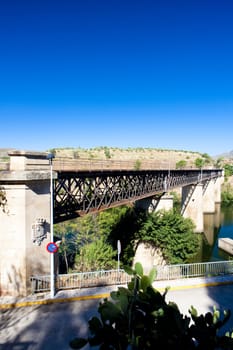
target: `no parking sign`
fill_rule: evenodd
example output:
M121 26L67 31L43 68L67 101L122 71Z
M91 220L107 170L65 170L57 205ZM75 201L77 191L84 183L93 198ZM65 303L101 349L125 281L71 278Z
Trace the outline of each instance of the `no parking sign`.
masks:
M55 244L57 243L51 242L47 244L46 248L49 253L56 253L58 250L58 246Z

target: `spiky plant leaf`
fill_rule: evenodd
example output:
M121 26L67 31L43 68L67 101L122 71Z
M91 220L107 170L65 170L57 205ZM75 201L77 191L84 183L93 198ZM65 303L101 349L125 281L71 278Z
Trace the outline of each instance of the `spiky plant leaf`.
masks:
M151 284L155 281L157 275L157 271L156 268L155 268L151 269L151 270L148 276L149 279Z
M134 267L137 274L138 275L141 277L143 276L143 268L141 263L140 262L136 262Z

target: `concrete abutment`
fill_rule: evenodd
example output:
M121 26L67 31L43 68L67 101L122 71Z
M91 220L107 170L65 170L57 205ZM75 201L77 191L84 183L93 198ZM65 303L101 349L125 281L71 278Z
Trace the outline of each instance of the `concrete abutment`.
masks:
M5 192L7 200L5 211L0 210L0 259L1 263L0 278L1 294L6 294L18 296L25 296L31 292L30 276L35 275L50 274L50 254L47 252L46 247L50 240L50 179L49 162L46 158L47 154L34 152L12 152L11 157L10 172L5 171L0 174L1 186ZM37 170L37 166L41 169L43 163L43 168L42 172Z

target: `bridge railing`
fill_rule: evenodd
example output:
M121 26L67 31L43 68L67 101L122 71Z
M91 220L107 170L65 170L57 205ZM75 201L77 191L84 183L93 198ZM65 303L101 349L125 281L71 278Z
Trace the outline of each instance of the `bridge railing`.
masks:
M233 261L223 261L205 262L201 263L183 264L170 265L160 266L155 266L157 271L157 275L156 280L170 280L186 278L199 277L211 277L215 276L233 274Z
M163 162L159 161L139 160L130 160L98 159L75 159L59 158L55 158L53 162L53 166L54 170L61 171L84 170L117 170L140 169L146 169L150 170L154 169L169 168L169 163L165 161Z
M126 271L119 269L121 270L107 270L99 271L85 272L66 274L60 274L56 276L56 281L55 285L57 290L76 289L87 288L91 287L112 285L121 284L126 284L132 279L129 275L124 272ZM35 276L31 277L32 293L39 292L44 292L50 290L50 275L46 275L42 276Z
M53 167L55 171L62 171L93 170L131 170L136 169L134 170L139 170L146 169L144 170L165 169L175 169L177 164L169 162L165 160L164 161L154 160L143 160L139 159L131 160L120 160L106 159L108 160L100 159L75 159L59 158L55 158L53 162Z
M176 169L176 164L175 160L169 160L164 159L160 160L152 159L131 159L125 160L103 159L96 159L82 158L78 159L58 157L53 159L53 169L56 171L80 171L85 170L89 171L98 170L157 170L165 169L167 170ZM35 159L25 154L25 157L20 158L16 156L12 156L6 161L0 161L0 170L10 170L11 167L15 167L11 163L17 158L17 167L19 166L18 164L19 158L22 162L22 169L27 170L49 170L49 162L46 156L42 159L43 158ZM186 166L181 169L184 170L192 170L190 169L201 170L194 166L190 160Z
M210 262L187 264L182 264L159 266L154 266L157 271L157 275L155 281L171 280L198 277L210 277L233 274L233 261L218 261L214 262ZM73 289L77 288L77 289L101 286L114 285L126 284L131 281L131 276L126 273L125 271L120 269L121 270L109 270L103 271L85 272L66 274L60 274L56 276L56 289L59 290ZM31 277L32 293L50 291L50 275L45 275L43 276L35 276Z

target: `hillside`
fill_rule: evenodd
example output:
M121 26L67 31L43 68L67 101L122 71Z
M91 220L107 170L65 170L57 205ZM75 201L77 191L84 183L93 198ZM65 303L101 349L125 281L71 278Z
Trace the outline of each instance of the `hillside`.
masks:
M185 161L188 167L193 167L196 159L202 157L201 153L196 152L179 150L157 149L149 148L129 148L125 149L123 148L101 147L98 147L89 149L75 148L61 148L50 150L56 153L56 157L66 158L85 159L101 159L124 160L124 161L131 160L155 160L161 162L161 165L172 168L175 168L177 162L181 161Z

